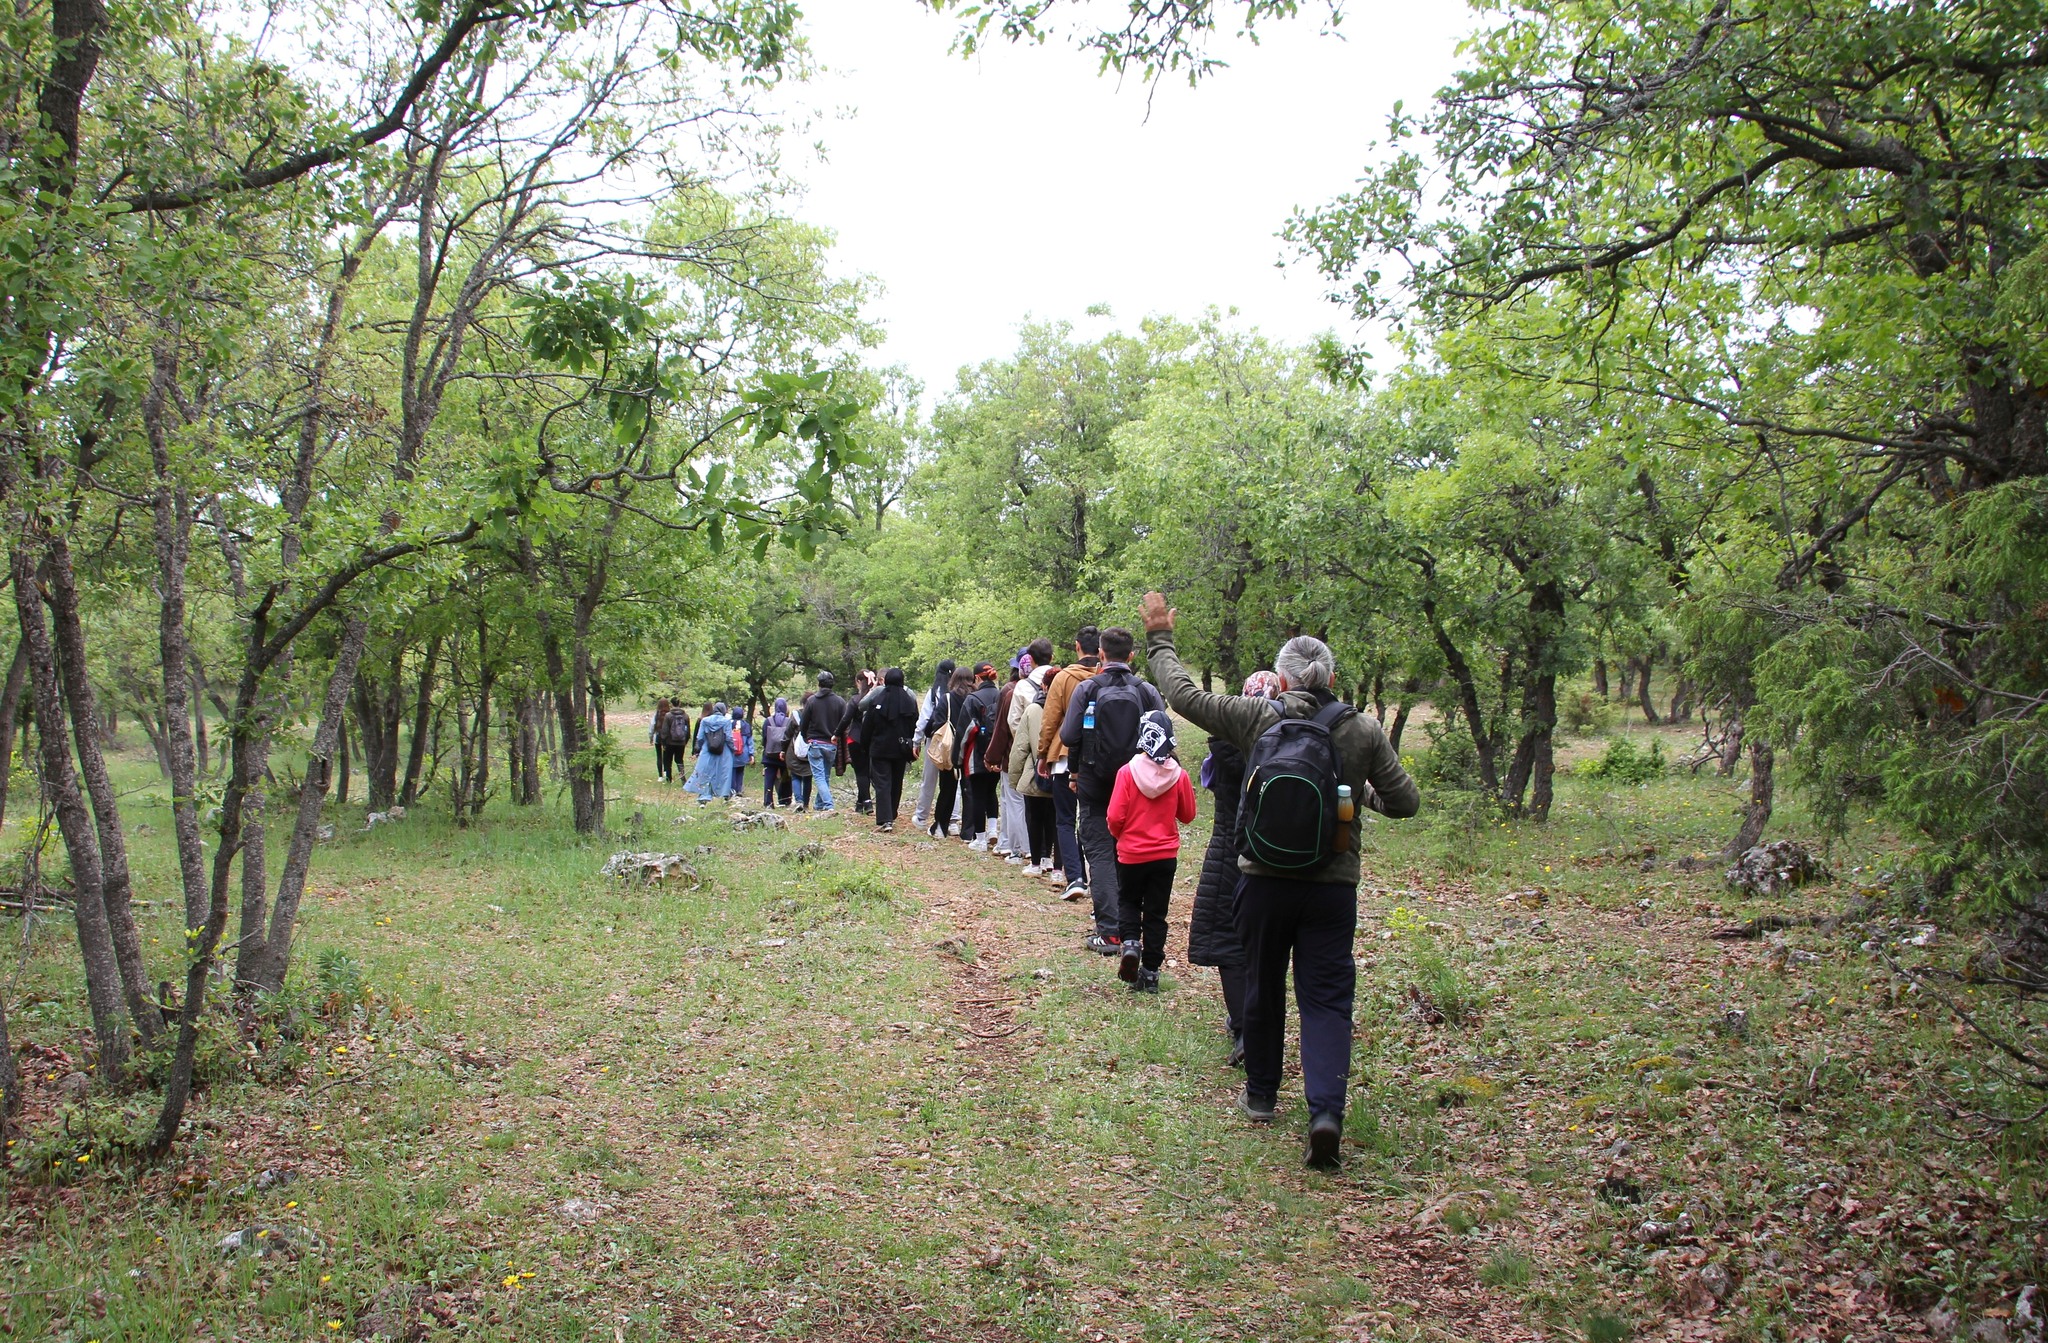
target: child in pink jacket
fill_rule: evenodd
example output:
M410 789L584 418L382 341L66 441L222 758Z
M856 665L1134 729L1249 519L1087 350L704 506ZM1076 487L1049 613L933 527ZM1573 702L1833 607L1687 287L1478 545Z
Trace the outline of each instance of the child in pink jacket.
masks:
M1117 773L1106 815L1107 827L1116 841L1121 945L1118 974L1135 991L1157 992L1167 933L1167 916L1180 843L1179 826L1195 819L1196 802L1192 780L1176 759L1173 723L1166 713L1156 710L1145 713L1140 722L1136 756Z

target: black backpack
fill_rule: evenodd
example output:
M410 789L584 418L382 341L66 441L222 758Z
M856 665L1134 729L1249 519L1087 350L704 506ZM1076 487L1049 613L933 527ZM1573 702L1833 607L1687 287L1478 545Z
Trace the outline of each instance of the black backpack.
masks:
M663 721L663 738L669 745L688 746L691 734L691 724L686 714L678 710L670 713Z
M1093 801L1105 800L1113 789L1118 771L1135 756L1141 720L1145 711L1165 709L1156 689L1131 672L1119 670L1100 674L1082 687L1092 703L1094 728L1084 730L1077 771L1077 786ZM1088 723L1088 704L1084 701L1082 723Z
M1344 782L1342 757L1332 735L1334 727L1357 712L1350 705L1332 700L1310 718L1281 717L1256 740L1248 757L1238 815L1241 856L1278 871L1298 871L1318 867L1348 843L1348 836L1340 838L1337 788Z
M725 726L715 726L704 733L703 748L706 753L715 756L723 755L727 752L730 742L728 730Z

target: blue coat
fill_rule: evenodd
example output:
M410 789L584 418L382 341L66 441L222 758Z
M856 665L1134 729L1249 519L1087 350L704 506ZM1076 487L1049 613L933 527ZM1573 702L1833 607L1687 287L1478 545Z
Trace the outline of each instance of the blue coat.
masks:
M732 775L734 758L733 725L731 717L721 714L710 714L701 719L695 731L695 744L698 754L696 765L685 789L702 797L729 797L732 792ZM704 751L704 741L707 729L725 728L729 746L723 753L714 754Z

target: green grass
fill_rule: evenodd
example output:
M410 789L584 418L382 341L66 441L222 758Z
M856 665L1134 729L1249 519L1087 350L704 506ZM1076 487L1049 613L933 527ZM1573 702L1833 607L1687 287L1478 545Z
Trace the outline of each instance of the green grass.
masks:
M225 1020L209 1045L210 1084L172 1164L145 1170L118 1160L119 1139L147 1124L150 1095L55 1106L56 1079L37 1071L6 1187L4 1328L13 1336L72 1340L348 1337L397 1283L428 1294L431 1330L544 1340L756 1337L1320 1338L1376 1320L1374 1338L1444 1336L1385 1258L1388 1236L1429 1236L1432 1272L1492 1315L1552 1337L1613 1337L1673 1306L1676 1270L1632 1235L1638 1222L1689 1208L1737 1285L1718 1320L1730 1337L1773 1339L1828 1305L1837 1281L1903 1312L1946 1295L1988 1306L2042 1267L2043 1184L2036 1136L1972 1147L1941 1135L1929 1083L1984 1085L1931 1005L1900 996L1852 941L1802 929L1788 936L1820 959L1773 972L1760 944L1707 942L1708 928L1757 912L1671 860L1719 847L1737 800L1726 780L1676 773L1626 789L1567 776L1553 825L1468 827L1448 873L1426 825L1379 825L1360 910L1358 1032L1346 1168L1334 1177L1301 1170L1299 1082L1289 1079L1274 1132L1235 1119L1212 974L1169 966L1167 994L1137 1001L1079 947L1080 916L960 855L852 840L814 864L780 860L811 834L740 834L645 790L643 846L690 852L711 880L699 891L621 886L596 876L613 843L578 841L556 810L494 809L483 827L458 831L425 806L404 825L342 836L319 852L290 984L250 1054ZM16 1040L79 1054L84 1036L68 925L49 917L31 929L9 1013ZM140 894L160 903L173 891L168 816L145 764L127 762ZM250 1225L305 1228L320 1247L269 1259L224 1259L219 1238ZM982 1042L964 1034L966 999L1014 999L1018 1035ZM162 902L143 912L153 964L169 977L179 915ZM1641 1190L1636 1204L1593 1197L1612 1168ZM1835 863L1877 871L1890 857L1876 839ZM1750 1011L1746 1040L1711 1028L1730 1004ZM1409 1014L1413 986L1447 1018L1427 1026ZM1848 882L1794 899L1828 909L1848 898ZM563 1214L571 1198L597 1205L594 1222ZM1540 886L1539 909L1501 900Z

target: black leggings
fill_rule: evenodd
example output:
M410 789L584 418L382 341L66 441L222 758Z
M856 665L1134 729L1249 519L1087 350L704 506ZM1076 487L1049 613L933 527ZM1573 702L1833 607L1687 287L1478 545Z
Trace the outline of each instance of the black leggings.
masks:
M872 780L875 819L878 826L892 826L896 820L900 806L906 761L901 759L873 759L869 767Z
M941 836L950 836L959 777L958 770L942 770L939 776L938 790L934 808L934 821Z
M851 763L857 780L856 811L865 811L871 804L872 764L869 756L862 744L856 743L850 748L852 756Z
M967 776L966 816L962 828L962 834L971 838L986 835L993 836L997 816L996 791L997 775L985 771Z
M1142 939L1142 962L1145 968L1156 970L1163 964L1168 927L1167 918L1177 859L1170 858L1132 864L1117 862L1120 936L1125 945Z
M1023 800L1026 831L1032 863L1041 865L1051 861L1056 842L1055 816L1052 799L1048 796L1025 796Z

